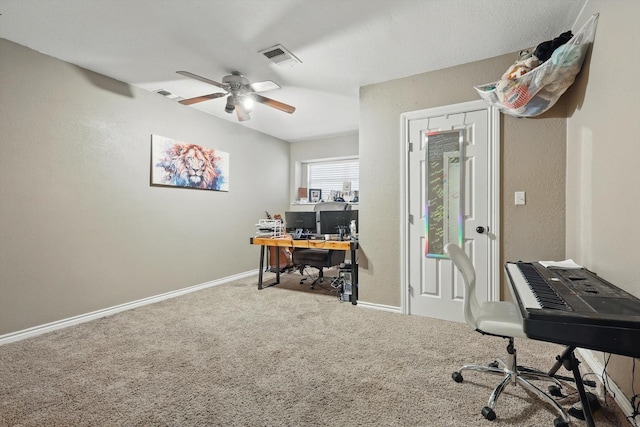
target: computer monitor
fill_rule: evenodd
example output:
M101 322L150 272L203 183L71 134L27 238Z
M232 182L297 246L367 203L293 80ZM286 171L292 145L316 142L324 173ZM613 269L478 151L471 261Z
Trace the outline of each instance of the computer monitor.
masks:
M352 220L356 220L356 231L357 233L358 221L358 210L347 210L343 211L319 211L320 221L320 234L338 234L342 236L350 234L350 224Z
M312 211L285 211L285 227L288 233L289 232L300 230L305 234L317 234L317 219L316 212Z

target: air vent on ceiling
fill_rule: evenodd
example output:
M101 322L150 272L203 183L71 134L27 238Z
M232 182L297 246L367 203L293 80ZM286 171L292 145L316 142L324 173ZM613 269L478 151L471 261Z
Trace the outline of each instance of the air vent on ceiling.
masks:
M281 45L275 45L275 46L259 51L258 53L262 54L268 59L279 66L284 67L291 67L301 62L300 60L283 46Z
M175 95L168 91L163 89L158 89L154 91L152 91L163 96L170 99L178 101L185 99L177 95Z

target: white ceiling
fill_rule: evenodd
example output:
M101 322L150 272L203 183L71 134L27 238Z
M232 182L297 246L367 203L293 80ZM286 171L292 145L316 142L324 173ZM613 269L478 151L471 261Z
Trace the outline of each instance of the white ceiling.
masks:
M46 54L150 91L164 89L183 99L218 92L217 88L176 74L177 70L186 70L219 82L223 76L234 70L240 71L251 81L273 80L282 88L262 95L296 106L297 110L291 115L257 104L249 120L240 124L291 142L355 132L358 128L358 99L359 87L496 56L534 46L572 28L587 0L0 0L0 36ZM303 62L293 67L281 68L257 52L281 43ZM225 97L188 106L239 124L235 115L224 113Z

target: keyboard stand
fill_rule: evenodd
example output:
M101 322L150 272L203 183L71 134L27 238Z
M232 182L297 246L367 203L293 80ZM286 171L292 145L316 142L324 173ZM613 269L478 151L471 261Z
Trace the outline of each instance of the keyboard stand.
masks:
M568 346L560 356L557 356L557 361L549 372L548 376L554 376L560 367L563 366L568 370L572 371L574 379L580 398L584 419L588 427L595 427L592 410L579 369L579 362L574 354L575 348L574 346Z

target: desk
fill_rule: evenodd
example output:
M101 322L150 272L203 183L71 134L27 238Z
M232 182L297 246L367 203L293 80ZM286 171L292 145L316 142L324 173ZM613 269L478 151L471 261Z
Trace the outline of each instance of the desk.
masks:
M339 241L333 240L295 240L288 236L279 238L261 237L254 237L250 238L250 244L261 246L259 274L258 289L263 289L263 279L264 263L266 247L270 246L274 247L327 249L334 250L350 251L351 261L352 290L351 301L353 305L357 305L358 287L358 268L356 254L358 247L358 240L352 240ZM280 283L280 269L276 268L276 284ZM278 266L280 262L279 257L281 251L276 251L276 261L275 265Z

